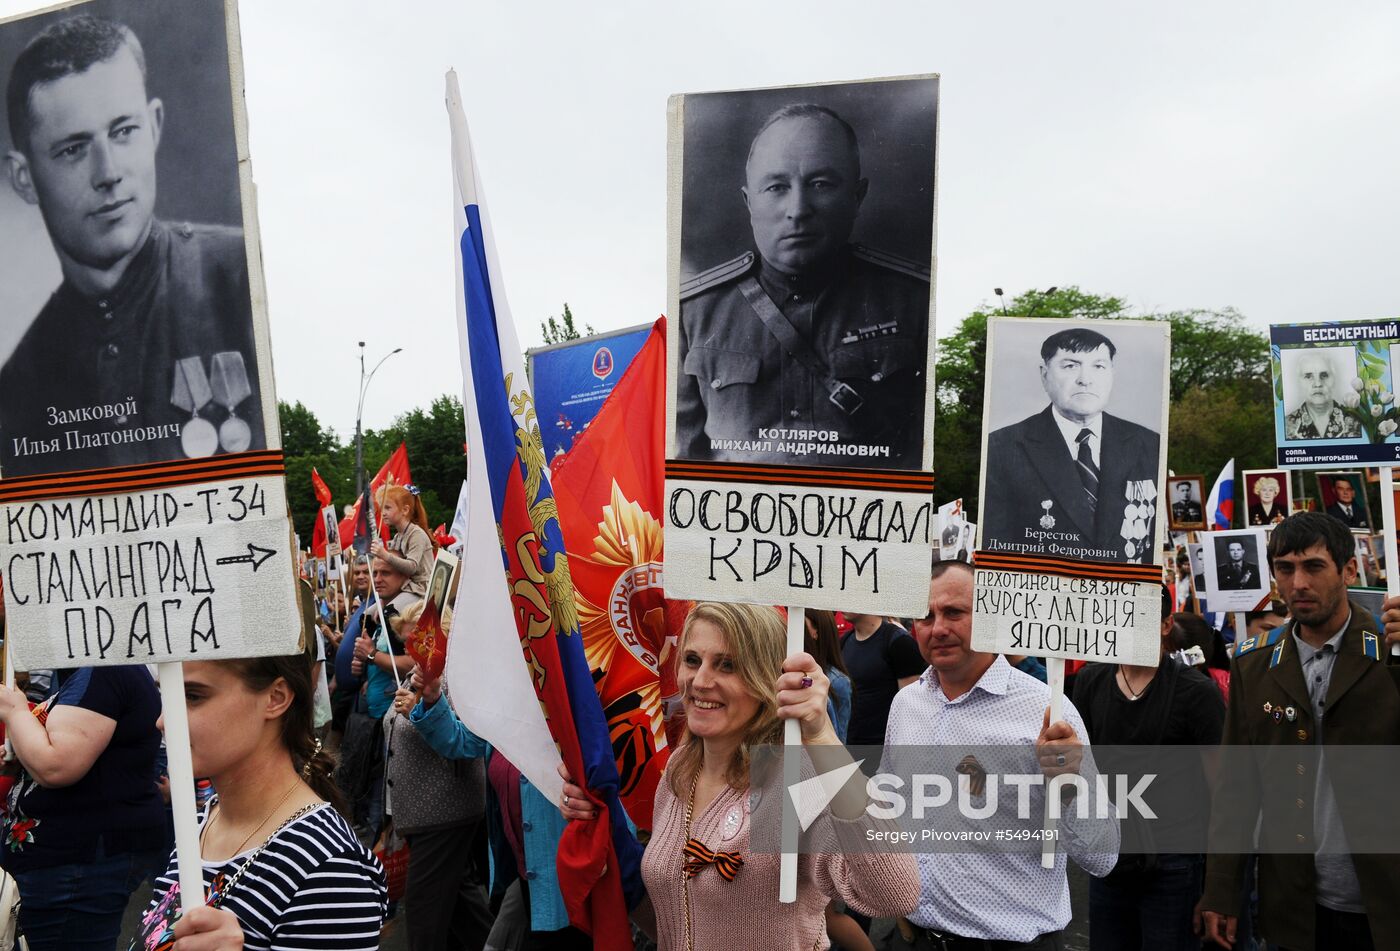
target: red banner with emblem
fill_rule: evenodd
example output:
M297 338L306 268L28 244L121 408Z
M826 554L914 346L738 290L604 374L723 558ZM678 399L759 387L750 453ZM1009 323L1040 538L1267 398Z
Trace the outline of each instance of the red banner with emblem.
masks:
M638 829L650 830L656 784L683 723L675 677L675 647L689 603L668 601L664 596L662 523L665 417L665 318L659 318L644 345L587 429L579 436L570 450L551 465L553 487L568 552L586 655L603 706L620 775L622 800Z

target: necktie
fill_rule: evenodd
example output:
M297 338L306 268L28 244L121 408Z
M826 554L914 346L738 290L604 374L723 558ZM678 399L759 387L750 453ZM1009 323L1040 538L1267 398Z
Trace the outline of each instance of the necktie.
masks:
M1091 429L1085 427L1079 432L1076 438L1078 445L1078 450L1076 459L1079 477L1083 485L1091 512L1096 511L1097 499L1099 488L1099 469L1094 463L1089 441L1093 434Z

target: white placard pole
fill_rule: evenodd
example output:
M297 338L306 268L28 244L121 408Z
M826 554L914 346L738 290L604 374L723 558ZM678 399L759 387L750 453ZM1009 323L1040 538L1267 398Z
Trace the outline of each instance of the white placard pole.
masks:
M1247 638L1247 621L1246 612L1237 611L1233 612L1234 630L1234 643L1237 648Z
M795 803L791 793L801 780L801 726L796 719L784 721L783 784L783 809L782 814L779 901L783 903L794 903L797 899L798 851L799 826ZM786 655L805 650L805 608L789 606L787 613L787 634Z
M1381 481L1381 505L1384 537L1383 541L1386 564L1386 588L1388 597L1400 596L1400 556L1397 556L1397 523L1395 507L1394 474L1393 468L1387 466L1380 469ZM1392 646L1390 653L1400 657L1400 644Z
M187 912L205 903L193 772L182 662L166 662L158 665L163 718L168 762L167 771L173 816L182 912Z
M1049 720L1052 724L1063 719L1065 667L1065 659L1058 657L1046 658L1047 670L1047 680L1050 691L1050 708ZM1050 817L1050 784L1046 783L1045 816L1044 828L1047 834L1042 841L1042 866L1048 869L1054 867L1057 845L1053 833L1057 827Z

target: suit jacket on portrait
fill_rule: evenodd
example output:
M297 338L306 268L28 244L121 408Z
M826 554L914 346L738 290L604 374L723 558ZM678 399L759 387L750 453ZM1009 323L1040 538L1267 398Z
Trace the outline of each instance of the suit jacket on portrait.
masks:
M1345 513L1340 503L1336 502L1326 508L1326 513L1340 520L1350 528L1359 529L1368 529L1364 510L1359 500L1352 502L1350 517Z
M991 550L1029 550L1039 553L1121 561L1126 557L1123 533L1128 482L1157 482L1159 467L1160 440L1156 432L1104 412L1101 433L1099 502L1096 511L1091 510L1074 460L1048 405L1042 412L990 433L984 462L986 483L982 512L982 547ZM1048 513L1054 524L1047 529L1042 520ZM1057 536L1052 538L1029 535L1027 531Z

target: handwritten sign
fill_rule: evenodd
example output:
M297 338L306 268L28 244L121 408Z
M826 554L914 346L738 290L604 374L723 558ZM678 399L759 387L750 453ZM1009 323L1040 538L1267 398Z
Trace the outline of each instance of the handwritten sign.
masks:
M770 603L841 605L846 610L881 614L923 611L936 513L928 494L861 490L769 488L759 485L667 480L667 559L688 566L680 581L674 581L668 566L668 593L673 596Z
M1111 662L1156 667L1160 650L1161 584L1060 576L1055 574L979 569L975 573L973 647L978 650L1011 654Z
M225 484L198 484L122 494L13 503L0 507L0 537L5 538L0 570L5 578L8 625L18 633L11 646L18 669L163 662L186 659L216 659L294 653L302 626L295 598L283 479L266 477Z

